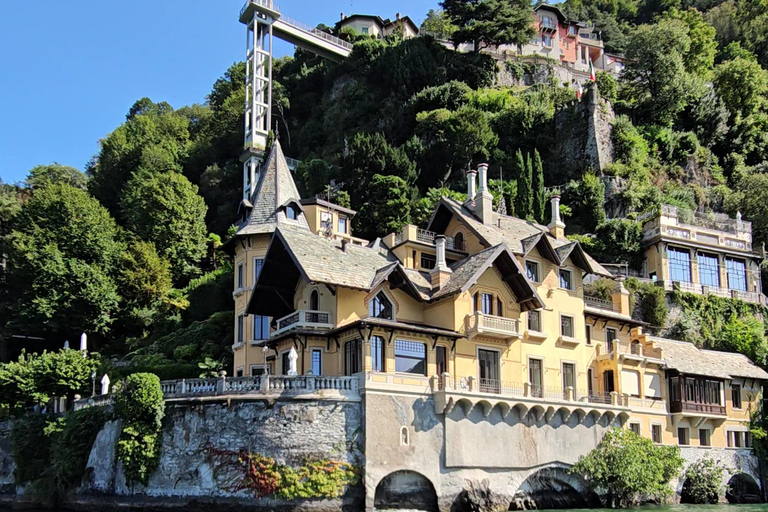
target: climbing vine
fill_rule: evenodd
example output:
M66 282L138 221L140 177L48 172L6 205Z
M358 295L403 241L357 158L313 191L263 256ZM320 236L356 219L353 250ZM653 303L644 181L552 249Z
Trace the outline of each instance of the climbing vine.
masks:
M290 500L298 498L331 498L340 496L347 486L356 484L359 480L359 469L350 463L326 460L307 460L301 467L297 468L279 464L272 458L243 449L235 451L219 449L209 443L204 446L204 451L212 465L217 476L220 480L222 490L233 493L247 491L258 497L272 496Z
M137 373L128 376L125 382L118 385L114 400L115 416L123 421L123 428L117 445L117 455L122 464L127 482L136 482L146 485L151 475L159 464L162 437L161 434L162 422L165 412L165 406L159 378L155 374Z
M629 278L625 281L625 285L630 294L630 308L634 310L635 304L639 302L641 315L643 320L654 326L665 326L668 315L668 309L666 301L666 295L664 289L651 283L644 283L635 278Z

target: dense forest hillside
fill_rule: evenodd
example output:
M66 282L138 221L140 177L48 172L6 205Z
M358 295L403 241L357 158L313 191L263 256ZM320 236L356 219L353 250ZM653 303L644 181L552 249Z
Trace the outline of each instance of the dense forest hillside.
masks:
M759 0L701 0L692 3L675 0L567 0L560 6L569 18L595 23L608 49L626 54L627 68L621 79L598 72L596 83L604 105L616 113L612 127L613 163L603 170L586 168L563 172L554 153L557 115L574 109L578 98L572 85L552 81L527 87L498 87L499 68L518 76L527 71L519 62L500 63L483 52L457 52L431 35L404 40L395 35L379 40L345 31L341 35L356 43L350 57L337 64L300 50L275 62L273 125L287 155L302 161L295 176L305 196L322 193L359 211L354 228L359 237L382 235L408 223L424 224L440 194L463 197L464 171L482 161L490 162L494 201L504 198L508 213L546 222L542 195L556 188L562 195L569 233L602 261L641 263L639 215L663 202L703 212L740 213L754 224L755 247L768 240L768 4ZM35 167L23 184L0 184L0 252L7 255L7 268L0 292L0 347L7 351L14 333L71 340L86 331L103 351L176 376L197 372L198 362L213 370L227 359L231 342L231 268L220 248L235 220L241 187L245 66L236 62L214 83L204 103L174 109L160 98L140 98L128 111L124 122L100 142L100 150L84 171L54 164ZM431 34L480 47L531 40L530 5L523 1L483 0L483 13L469 8L473 2L446 0L442 9L429 12L424 27ZM750 325L754 343L765 346L763 312L724 306L722 312ZM623 215L609 219L604 206L609 199ZM607 180L622 184L606 193Z

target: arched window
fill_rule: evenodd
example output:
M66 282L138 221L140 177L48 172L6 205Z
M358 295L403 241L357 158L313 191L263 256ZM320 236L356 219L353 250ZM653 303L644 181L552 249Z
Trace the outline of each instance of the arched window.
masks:
M298 215L296 207L292 205L288 205L286 208L285 213L286 211L286 217L291 220L296 220Z
M464 236L462 232L459 232L455 234L454 239L454 246L455 250L461 251L465 251L464 244Z
M379 292L369 303L369 314L371 317L394 320L393 309L392 304L385 294L383 292Z
M317 290L313 290L310 295L309 304L309 309L312 311L318 311L319 309L319 295Z

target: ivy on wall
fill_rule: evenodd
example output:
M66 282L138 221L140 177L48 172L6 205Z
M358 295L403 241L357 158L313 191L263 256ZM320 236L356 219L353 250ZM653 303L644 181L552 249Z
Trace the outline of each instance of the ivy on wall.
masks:
M272 458L245 449L235 450L218 449L209 443L203 448L224 491L233 493L248 491L258 498L272 496L288 500L322 498L334 498L340 496L348 486L358 483L360 476L359 468L349 463L326 460L308 460L298 468L279 464Z
M644 321L654 326L662 327L666 325L668 314L669 313L666 301L666 294L664 289L652 283L644 283L635 278L628 278L625 282L625 286L630 293L630 309L635 310L635 304L639 303L641 316Z
M691 342L702 348L742 353L759 365L764 366L768 355L768 343L765 339L767 311L765 307L736 299L724 298L711 295L704 296L677 291L671 293L671 301L682 309L682 315L669 329L669 336Z

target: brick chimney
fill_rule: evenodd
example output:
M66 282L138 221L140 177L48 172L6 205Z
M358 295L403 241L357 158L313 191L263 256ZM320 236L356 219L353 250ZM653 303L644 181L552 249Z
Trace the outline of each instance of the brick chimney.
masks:
M493 197L488 190L488 164L483 163L478 165L479 187L476 195L475 196L476 208L475 212L483 223L485 225L491 225L493 222L493 209L492 205L493 201Z
M446 237L443 235L438 235L435 237L436 255L436 267L430 271L430 279L433 290L437 290L443 287L448 281L452 275L452 271L448 266L446 260Z
M556 238L564 238L565 225L562 221L560 215L560 195L556 195L551 198L551 221L548 227L551 234Z

